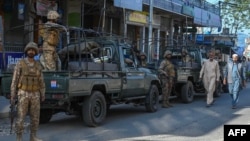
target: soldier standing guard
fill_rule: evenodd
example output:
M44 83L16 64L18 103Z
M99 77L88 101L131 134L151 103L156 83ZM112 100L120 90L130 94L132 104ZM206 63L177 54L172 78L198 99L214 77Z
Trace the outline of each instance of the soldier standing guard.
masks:
M34 56L38 53L38 49L37 44L33 42L29 42L26 46L24 51L27 56L27 57L19 61L15 67L13 74L13 77L11 87L11 99L10 101L13 106L16 98L18 99L17 108L17 116L16 127L17 141L22 141L22 136L24 129L24 120L26 116L28 111L29 111L30 118L31 122L30 127L30 141L42 141L36 137L36 133L38 129L39 124L40 112L40 102L45 100L45 85L43 76L42 72L42 68L41 64L37 61L34 60Z
M171 58L172 52L168 50L164 52L164 60L162 61L158 70L160 74L160 78L162 82L162 96L163 98L162 107L165 108L171 107L174 106L169 103L169 97L171 93L173 84L173 80L175 76L175 73L174 66L170 60Z
M43 42L42 49L43 52L40 58L40 61L44 68L44 70L54 71L55 70L59 70L61 69L60 64L61 62L58 55L56 51L56 46L58 45L59 41L61 28L59 28L57 23L58 19L60 16L56 11L49 11L47 15L48 23L47 21L42 29L40 29L40 33L43 38Z

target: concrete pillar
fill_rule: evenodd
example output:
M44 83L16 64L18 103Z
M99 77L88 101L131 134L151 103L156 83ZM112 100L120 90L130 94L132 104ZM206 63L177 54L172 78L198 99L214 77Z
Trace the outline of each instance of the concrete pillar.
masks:
M145 34L145 26L143 26L142 29L142 50L145 54L145 41L146 43Z
M128 37L127 36L127 25L126 21L127 23L126 18L126 11L124 7L123 9L123 16L124 20L123 18L124 24L124 38Z
M156 60L159 60L159 56L160 42L160 29L157 29L157 40L158 38L157 42L157 46L155 47L157 47L156 52Z
M173 39L174 35L173 37L174 33L174 27L173 29L174 25L174 19L172 18L170 18L170 22L169 26L170 24L169 29L170 29L169 32L169 38L171 42L171 45L173 45Z

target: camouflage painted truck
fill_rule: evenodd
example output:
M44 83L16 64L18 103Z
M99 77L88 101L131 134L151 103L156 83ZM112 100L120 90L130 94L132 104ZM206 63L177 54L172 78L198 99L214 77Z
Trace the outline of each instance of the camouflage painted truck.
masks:
M160 82L156 74L149 69L140 67L138 65L138 60L128 44L122 43L117 39L108 39L111 37L94 37L96 38L82 39L83 38L72 39L69 45L58 51L62 63L61 67L61 71L43 71L46 85L46 100L41 105L40 123L48 123L53 115L59 112L64 112L69 115L81 115L84 122L87 126L94 127L100 125L105 119L107 112L111 105L126 103L126 104L130 103L145 106L146 112L156 112L158 108L159 96L161 93ZM8 98L10 94L10 87L12 76L12 72L6 70L2 72L2 94Z

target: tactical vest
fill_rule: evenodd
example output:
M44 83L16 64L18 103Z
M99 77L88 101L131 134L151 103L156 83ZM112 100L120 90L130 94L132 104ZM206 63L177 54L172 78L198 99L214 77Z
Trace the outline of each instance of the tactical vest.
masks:
M21 74L18 85L18 88L23 90L26 91L33 92L38 91L41 87L40 83L39 78L41 75L40 70L41 68L39 63L35 61L33 66L29 66L25 61L26 60L22 60L20 61L21 65Z
M55 28L49 28L45 30L45 35L46 33L44 41L48 43L48 44L53 46L57 46L59 42L59 30L58 30Z
M170 78L171 77L175 77L175 73L174 66L169 60L166 60L166 65L164 69L164 71L166 71Z

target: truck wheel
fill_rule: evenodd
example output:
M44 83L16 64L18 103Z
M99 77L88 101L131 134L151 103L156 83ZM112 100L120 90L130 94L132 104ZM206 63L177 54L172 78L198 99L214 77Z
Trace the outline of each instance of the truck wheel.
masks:
M98 126L101 122L105 119L107 111L107 106L105 98L101 91L93 91L92 94L85 99L83 104L82 111L83 120L87 126L94 127Z
M48 109L41 109L40 112L40 118L39 123L42 124L48 123L52 117L53 113L52 110Z
M145 105L147 112L156 112L158 110L159 98L159 91L157 86L155 85L151 85L149 92L146 98L146 102Z
M192 82L188 81L187 83L182 86L181 91L181 97L183 102L185 103L189 103L193 101L194 93L193 86Z
M216 88L214 93L214 97L220 97L221 95L221 91L222 87L221 83L219 83Z

